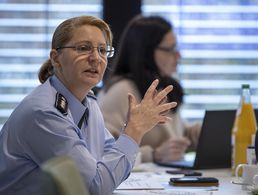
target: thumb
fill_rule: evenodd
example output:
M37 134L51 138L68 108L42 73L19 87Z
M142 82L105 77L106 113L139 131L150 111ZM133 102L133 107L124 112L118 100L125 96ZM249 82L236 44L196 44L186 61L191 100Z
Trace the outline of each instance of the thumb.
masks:
M129 111L131 111L131 109L135 107L137 103L136 100L135 96L133 94L129 93L128 92L128 97L129 107Z

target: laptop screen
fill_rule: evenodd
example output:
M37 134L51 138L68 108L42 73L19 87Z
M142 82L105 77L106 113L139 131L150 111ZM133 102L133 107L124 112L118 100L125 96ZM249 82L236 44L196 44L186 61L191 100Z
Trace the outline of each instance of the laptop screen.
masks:
M167 166L181 168L201 169L222 168L226 168L231 167L231 132L233 125L235 117L235 110L206 110L205 114L196 152L196 155L190 154L192 155L186 154L184 160L177 161L163 162L158 162L156 163L163 166Z
M235 110L207 110L204 118L201 132L198 145L196 152L197 153L194 166L196 169L219 168L227 168L231 167L231 134L234 121L235 117Z

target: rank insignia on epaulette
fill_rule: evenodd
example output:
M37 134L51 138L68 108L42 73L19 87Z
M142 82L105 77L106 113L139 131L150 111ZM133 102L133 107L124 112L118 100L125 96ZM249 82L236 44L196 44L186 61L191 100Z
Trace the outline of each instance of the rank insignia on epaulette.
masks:
M56 95L55 106L62 114L66 115L68 114L67 109L68 111L68 103L65 97L61 94L57 92Z

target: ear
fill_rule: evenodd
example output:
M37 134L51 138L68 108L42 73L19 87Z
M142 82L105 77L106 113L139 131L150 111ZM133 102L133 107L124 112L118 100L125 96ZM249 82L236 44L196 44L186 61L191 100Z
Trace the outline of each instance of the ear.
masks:
M56 49L52 49L50 52L50 59L52 64L54 68L60 68L61 67L61 63L60 65L58 58L58 53Z

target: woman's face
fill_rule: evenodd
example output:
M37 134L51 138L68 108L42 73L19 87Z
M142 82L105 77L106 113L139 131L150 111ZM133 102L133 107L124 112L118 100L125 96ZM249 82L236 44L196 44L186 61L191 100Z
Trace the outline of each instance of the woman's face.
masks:
M175 35L172 31L168 31L170 32L166 33L162 40L154 52L154 59L158 67L158 69L161 75L164 76L171 76L171 74L176 72L177 65L180 58L180 54L178 50L176 48L176 39Z
M56 73L59 78L72 93L80 99L84 98L86 93L91 89L102 79L107 63L107 57L100 55L96 47L106 48L106 41L104 36L101 30L94 26L88 25L84 25L74 30L72 39L63 47L76 46L80 46L82 51L79 51L74 48L62 48L59 53L55 50L52 50L52 54L51 59L53 58L55 62L55 65L52 63L55 67ZM93 52L83 52L86 47L83 46L93 46ZM55 59L55 54L57 55Z

